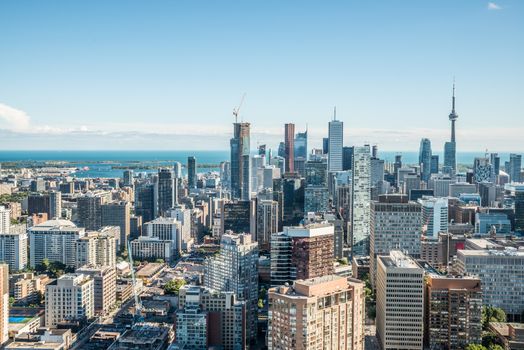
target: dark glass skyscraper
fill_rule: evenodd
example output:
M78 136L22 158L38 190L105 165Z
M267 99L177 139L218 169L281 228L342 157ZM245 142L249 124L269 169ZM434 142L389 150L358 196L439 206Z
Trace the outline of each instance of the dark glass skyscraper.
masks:
M329 138L323 138L323 146L322 151L323 149L323 154L328 154L329 150Z
M509 169L506 169L506 171L510 177L511 182L520 182L521 180L522 157L521 155L515 154L510 154Z
M432 155L431 158L431 174L438 174L439 170L439 156L437 155Z
M285 126L285 167L286 173L294 173L294 151L295 125L291 123L287 123Z
M188 170L188 185L189 189L196 188L197 184L196 159L194 156L189 156L188 159L187 172Z
M233 198L248 200L250 199L250 123L234 123L234 134L232 139L230 139L231 161L231 190Z
M343 147L343 166L342 170L351 170L352 168L353 156L353 152L354 148L352 147Z
M304 179L295 174L286 174L282 182L283 204L283 226L297 226L304 217Z
M430 177L431 173L432 150L431 149L431 142L428 138L423 138L420 143L419 158L419 164L421 168L421 179L427 183Z
M157 193L158 199L158 214L161 216L165 215L166 212L173 207L176 201L177 196L176 195L177 188L176 183L177 182L172 171L168 169L163 168L158 171Z
M299 158L300 157L305 159L303 160L307 160L307 156L308 150L307 152L308 147L307 142L307 129L305 132L301 133L297 133L294 142L294 154L295 158Z
M151 221L155 218L155 194L154 183L145 182L137 185L135 191L135 216L141 216L143 223Z
M490 161L494 168L494 171L495 175L499 175L500 169L500 158L498 154L496 153L491 153L490 156Z

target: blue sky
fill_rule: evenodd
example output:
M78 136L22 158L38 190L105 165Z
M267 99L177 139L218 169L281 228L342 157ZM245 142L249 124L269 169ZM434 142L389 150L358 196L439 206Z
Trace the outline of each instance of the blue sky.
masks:
M449 133L450 94L453 75L457 80L458 150L521 151L524 132L524 1L296 1L135 1L129 0L57 1L3 0L0 4L0 135L0 149L227 149L232 130L232 110L245 92L246 98L240 114L253 125L252 146L261 141L275 146L283 137L283 123L296 122L298 131L309 125L312 146L319 146L335 104L338 117L345 122L345 144L350 145L371 142L386 150L417 150L421 137L429 137L438 152Z

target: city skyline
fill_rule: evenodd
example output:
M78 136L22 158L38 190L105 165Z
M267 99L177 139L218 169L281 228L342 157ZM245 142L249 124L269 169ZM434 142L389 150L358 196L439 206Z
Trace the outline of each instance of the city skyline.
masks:
M518 1L416 3L400 8L389 2L358 4L337 2L324 6L308 2L278 4L243 4L232 1L219 4L208 3L204 10L194 4L159 2L153 5L135 2L90 5L59 2L53 4L5 2L0 6L7 15L0 22L1 44L8 49L0 58L0 136L4 141L1 149L73 149L77 150L168 149L228 149L233 115L243 93L248 94L238 117L251 125L251 150L262 142L275 148L284 137L284 123L294 123L298 131L308 126L309 148L320 148L336 104L339 119L345 123L344 137L345 145L377 144L384 151L416 151L422 137L430 138L435 152L442 153L445 141L449 140L449 118L453 75L457 83L457 151L521 151L517 146L524 129L519 123L524 106L520 97L524 72L519 62L524 59L524 50L515 43L524 26L520 20L524 5Z

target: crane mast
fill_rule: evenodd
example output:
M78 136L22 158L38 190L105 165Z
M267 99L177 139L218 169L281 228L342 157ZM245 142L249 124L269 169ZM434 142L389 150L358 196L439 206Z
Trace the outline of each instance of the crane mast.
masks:
M235 118L235 123L238 123L238 115L241 107L244 101L246 94L245 92L242 96L241 100L238 106L238 107L233 109L233 115Z
M135 274L134 269L134 263L133 261L131 248L130 241L128 241L127 244L128 251L128 255L130 266L132 281L133 288L133 292L135 303L135 309L134 322L139 321L142 319L142 305L139 296L137 292L137 286Z

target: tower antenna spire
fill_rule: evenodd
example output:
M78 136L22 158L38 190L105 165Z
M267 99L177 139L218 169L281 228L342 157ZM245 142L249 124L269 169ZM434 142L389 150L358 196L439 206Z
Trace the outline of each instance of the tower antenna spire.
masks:
M334 106L334 112L333 119L335 122L336 118L336 106Z
M455 114L455 77L453 77L453 84L452 101L452 113Z

